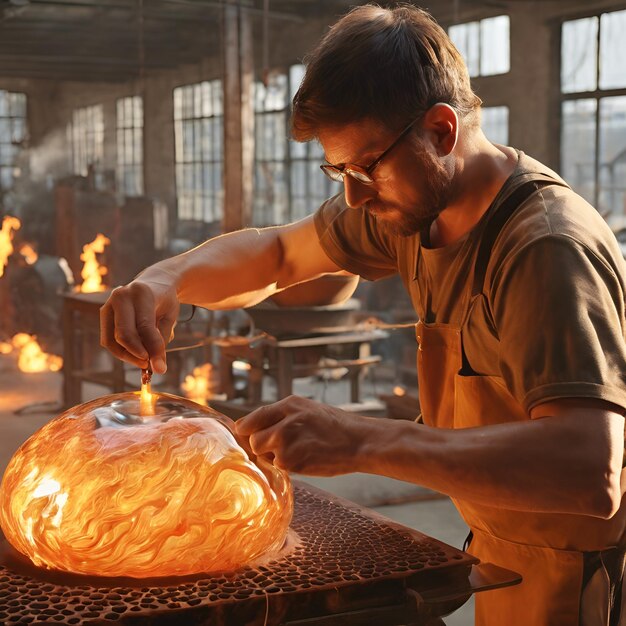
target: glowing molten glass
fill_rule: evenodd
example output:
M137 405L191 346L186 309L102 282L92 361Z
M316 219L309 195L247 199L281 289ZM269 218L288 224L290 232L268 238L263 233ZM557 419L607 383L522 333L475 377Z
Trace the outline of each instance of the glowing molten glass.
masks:
M253 461L232 435L232 421L213 410L171 395L151 393L152 415L142 415L140 393L127 393L108 396L74 408L54 419L32 436L13 456L5 473L0 491L0 526L11 545L41 567L92 575L145 577L183 575L238 568L283 545L294 508L289 477L262 459Z
M83 251L80 258L84 263L81 273L83 282L79 289L84 293L89 293L103 291L105 288L102 283L102 277L108 273L108 269L100 264L97 259L96 255L104 252L104 248L110 244L110 239L100 233L93 241L83 246Z

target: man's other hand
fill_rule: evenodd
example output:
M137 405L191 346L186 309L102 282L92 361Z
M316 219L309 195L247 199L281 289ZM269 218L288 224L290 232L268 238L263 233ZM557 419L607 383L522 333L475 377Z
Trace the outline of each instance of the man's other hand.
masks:
M250 447L255 454L272 458L275 466L286 471L319 476L330 476L358 471L361 447L368 419L339 409L297 396L290 396L280 401L260 408L236 422L236 430L239 435L249 437Z

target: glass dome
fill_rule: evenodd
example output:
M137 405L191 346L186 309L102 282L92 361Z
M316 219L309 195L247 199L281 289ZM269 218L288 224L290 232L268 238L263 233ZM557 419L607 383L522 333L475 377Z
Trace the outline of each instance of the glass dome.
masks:
M72 408L46 424L22 445L8 464L0 490L0 526L11 545L41 567L89 575L145 577L174 576L235 569L282 547L293 512L293 496L288 476L263 459L255 457L234 434L233 421L214 410L168 394L134 392L110 395Z

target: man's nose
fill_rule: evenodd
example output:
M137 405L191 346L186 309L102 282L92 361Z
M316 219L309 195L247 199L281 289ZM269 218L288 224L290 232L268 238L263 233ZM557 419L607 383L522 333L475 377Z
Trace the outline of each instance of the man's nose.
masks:
M344 190L346 203L351 208L358 208L377 195L372 185L366 185L358 181L348 174L344 178Z

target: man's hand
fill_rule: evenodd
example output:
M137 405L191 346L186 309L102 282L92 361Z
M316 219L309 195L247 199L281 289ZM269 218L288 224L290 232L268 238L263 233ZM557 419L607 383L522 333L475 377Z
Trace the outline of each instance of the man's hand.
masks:
M330 476L359 471L361 446L369 419L301 397L291 396L276 403L258 409L236 422L236 430L239 435L249 437L250 447L255 454L273 457L274 466L284 470L316 476Z
M156 374L166 372L165 348L172 336L180 306L175 287L165 274L163 277L140 277L126 286L114 289L107 301L100 311L101 345L106 348L116 357L142 368L147 368L149 359Z

